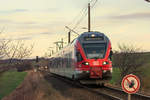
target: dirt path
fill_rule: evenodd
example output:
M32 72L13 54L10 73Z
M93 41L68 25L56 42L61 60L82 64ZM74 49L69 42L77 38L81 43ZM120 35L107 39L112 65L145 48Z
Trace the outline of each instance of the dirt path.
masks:
M28 72L28 73L23 82L20 86L16 88L17 89L13 91L10 95L3 98L2 100L28 100L26 99L31 100L32 100L36 97L33 97L34 91L35 89L36 91L37 85L36 87L36 82L38 79L38 75L37 74L33 74L33 72ZM31 76L33 77L30 77Z
M39 72L32 72L30 71L21 85L8 96L3 98L2 100L105 100L101 95L101 97L87 91L80 88L78 88L70 86L66 83L62 82L59 80L53 77L45 77Z
M47 95L45 93L47 92L44 92L48 89L44 87L48 87L46 83L42 77L42 76L39 72L35 72L37 73L31 71L29 72L28 73L23 82L20 86L16 88L17 89L13 91L10 95L3 98L2 100L46 100L48 99L43 99L43 96Z

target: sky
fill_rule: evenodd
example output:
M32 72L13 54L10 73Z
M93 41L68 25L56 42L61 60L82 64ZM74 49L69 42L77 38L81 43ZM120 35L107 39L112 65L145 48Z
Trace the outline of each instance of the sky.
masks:
M62 37L67 44L67 35L68 29L65 28L65 26L70 26L68 27L73 28L84 13L83 13L82 9L86 8L89 0L0 0L0 30L3 30L0 36L0 40L6 39L10 39L15 41L22 40L28 45L34 44L34 48L33 53L31 57L39 56L43 56L49 47L53 47L54 50L56 46L52 43L61 40ZM133 45L140 48L145 51L150 51L150 3L146 2L143 0L99 0L91 10L91 31L97 31L105 33L111 40L113 49L117 51L118 44L122 44ZM82 28L87 26L87 17L86 15L82 21L75 30L77 32L80 34L88 30ZM72 34L72 40L78 35Z

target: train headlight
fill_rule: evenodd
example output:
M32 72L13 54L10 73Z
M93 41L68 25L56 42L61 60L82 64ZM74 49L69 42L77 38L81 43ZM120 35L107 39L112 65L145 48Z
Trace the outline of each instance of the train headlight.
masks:
M84 62L81 64L88 65L90 64L88 62Z
M87 62L85 62L85 65L89 65L89 63Z
M91 37L95 37L95 34L92 34Z
M109 64L107 61L105 61L104 60L103 65Z

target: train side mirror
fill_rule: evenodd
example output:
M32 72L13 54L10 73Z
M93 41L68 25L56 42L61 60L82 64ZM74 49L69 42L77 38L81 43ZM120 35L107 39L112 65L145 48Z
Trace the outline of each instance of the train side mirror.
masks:
M113 51L111 49L110 54L111 57L113 55Z
M109 57L111 61L112 59L113 51L111 49L110 52Z

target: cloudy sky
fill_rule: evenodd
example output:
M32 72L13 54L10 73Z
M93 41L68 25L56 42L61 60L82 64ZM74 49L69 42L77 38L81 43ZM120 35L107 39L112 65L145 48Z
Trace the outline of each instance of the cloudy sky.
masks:
M37 56L35 55L41 56L45 53L48 47L54 47L53 42L60 40L62 37L67 43L67 34L68 30L64 28L67 26L73 28L79 20L84 13L83 13L82 9L86 8L87 4L89 0L0 0L0 30L3 30L2 34L0 34L0 39L24 40L27 45L34 44L34 52L32 56ZM99 31L104 33L111 39L112 43L113 49L117 49L117 45L122 43L135 45L141 48L146 51L150 51L150 3L146 2L143 0L98 0L98 1L93 8L91 12L91 25L93 31ZM84 29L82 28L87 26L87 17L84 17L83 21L81 22L75 30L76 31L81 34L83 32L88 30ZM72 39L77 35L73 34Z

